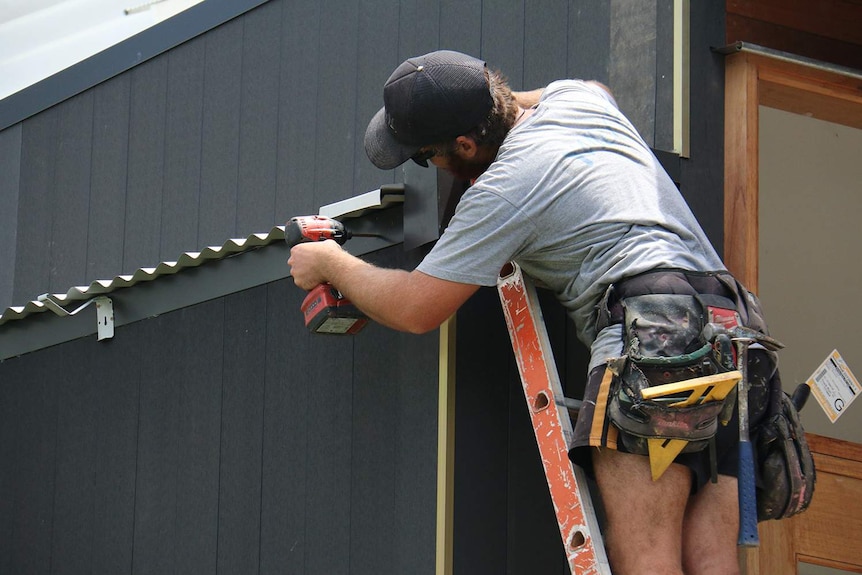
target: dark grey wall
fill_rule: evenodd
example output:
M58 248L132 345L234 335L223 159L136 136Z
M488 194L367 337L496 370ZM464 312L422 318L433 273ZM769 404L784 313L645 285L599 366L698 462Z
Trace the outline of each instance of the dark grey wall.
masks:
M357 338L313 336L305 331L298 311L303 292L284 280L117 329L114 339L103 342L88 337L0 363L0 573L280 573L330 574L433 573L435 548L437 336L412 337L370 326Z
M291 217L392 181L397 176L374 169L361 148L366 123L381 104L381 87L389 73L406 57L445 47L477 54L507 75L515 89L530 89L567 75L597 79L611 85L621 105L654 147L671 147L670 101L672 46L668 21L672 0L656 0L636 5L618 0L601 2L459 1L340 0L331 2L271 0L232 20L78 94L73 71L64 75L73 96L0 132L0 196L5 206L0 217L5 248L0 251L0 308L28 301L44 291L56 292L176 258L182 253L272 228ZM52 91L61 93L65 85L53 78ZM0 110L22 99L0 101ZM80 65L94 78L91 62Z
M169 564L172 569L312 573L424 573L433 569L433 494L436 418L436 337L403 337L373 325L359 337L323 346L295 328L300 294L287 280L122 328L113 342L77 341L0 363L0 572L87 571L154 572ZM601 1L365 0L274 0L0 132L0 258L0 307L178 257L179 253L258 231L399 177L372 167L361 148L366 123L381 104L381 86L392 69L409 56L444 47L471 52L504 71L516 89L531 89L563 76L591 78L607 83L648 142L658 149L671 148L671 0ZM495 292L483 289L459 314L456 416L455 573L564 573L564 561ZM709 50L723 43L723 1L691 3L692 158L677 161L679 186L716 245L722 241L723 70L720 58ZM553 301L544 301L557 361L571 396L580 397L586 358L567 319ZM394 249L376 256L381 264L405 263Z

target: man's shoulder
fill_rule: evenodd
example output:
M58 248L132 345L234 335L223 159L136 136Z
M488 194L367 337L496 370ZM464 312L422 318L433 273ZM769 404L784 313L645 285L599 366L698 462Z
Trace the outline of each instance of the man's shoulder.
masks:
M556 99L561 99L582 100L597 97L610 102L615 106L617 105L609 88L598 81L577 79L565 79L552 82L545 89L542 100L550 101Z

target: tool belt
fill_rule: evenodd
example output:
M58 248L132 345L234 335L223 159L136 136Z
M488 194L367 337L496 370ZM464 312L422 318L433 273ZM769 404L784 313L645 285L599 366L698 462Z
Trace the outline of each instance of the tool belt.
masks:
M648 400L642 397L641 391L649 387L688 380L734 370L733 357L729 339L723 344L704 340L702 333L710 314L710 308L720 309L722 313L732 317L735 311L731 300L718 302L715 297L709 299L724 306L707 305L700 296L677 294L643 294L619 300L623 310L625 353L623 361L615 363L617 372L608 407L609 420L619 429L619 435L626 452L648 454L647 439L680 439L688 442L681 452L700 451L709 445L718 428L719 421L726 423L732 414L735 396L682 407L671 405L684 400L684 396L674 395Z
M756 453L756 489L758 521L790 517L807 509L811 501L815 487L816 477L815 465L798 413L802 406L796 405L789 395L782 390L780 379L775 377L768 416L764 422L753 430L752 438Z
M623 323L623 300L635 296L656 294L690 295L699 300L702 305L713 309L707 309L706 321L717 323L725 323L725 317L720 310L727 309L738 315L739 324L766 334L766 326L757 297L751 293L728 272L693 272L670 269L656 269L626 279L610 286L606 291L597 309L597 333L609 325Z
M598 310L597 328L601 331L606 325L623 324L625 357L616 366L617 372L608 407L609 418L618 430L624 448L629 452L646 454L648 438L682 439L688 442L682 453L702 450L712 442L720 422L725 423L730 419L736 399L735 391L720 401L711 401L686 407L671 407L677 398L669 397L658 400L644 400L640 393L643 388L726 372L736 369L730 339L707 341L702 334L706 323L716 323L729 327L741 324L765 333L765 325L757 299L727 272L690 272L672 269L660 269L644 273L614 284L607 290Z

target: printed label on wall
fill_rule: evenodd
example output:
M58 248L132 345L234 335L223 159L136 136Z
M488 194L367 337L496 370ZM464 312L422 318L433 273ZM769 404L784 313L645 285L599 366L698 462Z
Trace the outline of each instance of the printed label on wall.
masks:
M862 391L862 387L836 349L832 352L807 381L814 395L829 419L833 423L844 413L852 402Z

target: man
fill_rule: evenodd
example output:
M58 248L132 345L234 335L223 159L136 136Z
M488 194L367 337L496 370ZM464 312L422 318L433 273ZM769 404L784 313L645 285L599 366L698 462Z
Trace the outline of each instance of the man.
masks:
M438 327L481 286L494 286L502 265L516 260L526 274L554 292L576 325L580 339L592 350L584 409L578 419L572 458L594 471L608 519L604 536L614 575L738 573L736 546L738 523L734 429L719 430L717 462L710 466L707 450L681 456L657 481L652 481L648 459L636 450L609 440L605 413L592 414L608 359L624 355L622 300L643 293L717 293L737 300L740 318L758 318L754 300L738 297L740 292L674 185L629 121L621 114L607 88L596 82L560 81L533 92L513 93L499 74L487 70L483 61L456 52L440 51L407 60L394 71L384 86L384 107L370 120L365 139L366 154L377 167L390 170L411 158L422 165L433 164L473 183L463 196L445 233L415 271L377 268L344 252L335 242L307 243L293 247L289 263L296 284L306 290L328 281L377 322L399 330L421 333ZM758 417L765 402L764 385L752 393L753 416ZM717 482L709 481L710 471L717 472ZM652 270L670 270L651 276ZM396 297L379 298L382 292Z

